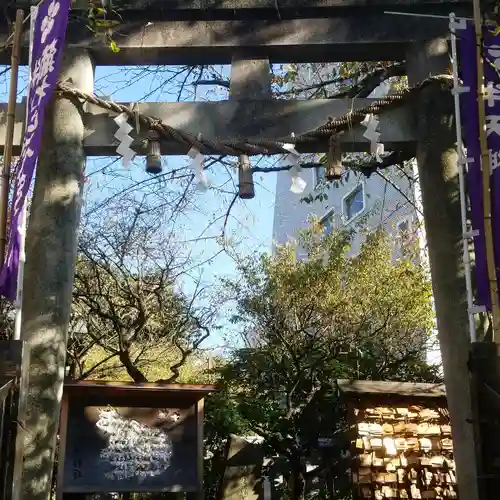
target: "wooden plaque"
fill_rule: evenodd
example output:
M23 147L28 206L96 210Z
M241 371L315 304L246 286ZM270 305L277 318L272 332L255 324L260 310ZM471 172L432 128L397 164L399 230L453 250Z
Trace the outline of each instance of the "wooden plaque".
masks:
M61 416L60 441L58 480L60 497L63 493L156 492L201 492L203 473L203 396L212 391L214 386L203 386L143 384L132 384L124 385L89 382L66 383Z

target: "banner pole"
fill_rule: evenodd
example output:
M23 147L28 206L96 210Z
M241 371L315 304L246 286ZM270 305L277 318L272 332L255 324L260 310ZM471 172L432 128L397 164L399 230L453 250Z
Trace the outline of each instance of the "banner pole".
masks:
M465 236L468 230L467 219L466 197L465 184L465 169L466 159L462 139L462 130L459 92L455 92L454 97L455 120L457 143L457 148L459 156L458 164L460 196L460 202L463 238L463 257L467 297L469 325L469 330L471 342L477 341L475 320L473 310L474 305L471 272L471 265L468 240ZM456 20L455 14L451 13L449 17L450 21L451 42L452 54L452 66L454 85L455 90L459 88L458 67L457 41L455 24Z
M10 168L12 160L12 151L15 120L15 115L18 79L19 61L23 20L24 20L24 11L19 9L16 13L15 27L11 59L11 67L9 97L7 111L6 124L5 143L3 159L3 165L0 166L0 267L3 266L5 254L6 239L7 231L7 219L10 185Z
M25 246L27 223L27 198L23 205L21 219L21 223L19 228L20 236L20 244L19 263L17 277L17 282L16 299L14 304L15 308L15 316L13 336L13 340L21 340L22 308L23 282L25 260L26 262ZM25 123L28 119L28 101L30 96L31 82L31 69L32 57L33 35L38 10L38 6L32 6L30 10L30 23L28 73L28 87L26 103L26 110Z
M473 0L475 34L476 40L476 58L477 70L478 102L479 135L481 154L482 189L483 195L483 209L486 255L489 286L492 310L492 317L493 321L492 326L494 342L500 343L500 308L498 298L498 287L494 254L493 235L491 217L491 167L487 142L484 97L484 74L482 48L483 44L481 16L480 4L480 0Z

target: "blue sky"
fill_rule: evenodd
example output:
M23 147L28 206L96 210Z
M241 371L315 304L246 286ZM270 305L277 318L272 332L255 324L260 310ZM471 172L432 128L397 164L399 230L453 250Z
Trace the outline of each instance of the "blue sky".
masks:
M222 194L217 190L211 189L206 192L195 192L193 203L197 208L187 213L180 221L181 231L178 241L183 241L192 254L194 262L200 264L181 279L184 290L189 293L194 287L194 283L201 278L206 286L215 285L220 277L235 277L235 263L225 252L221 252L221 246L214 238L221 233L225 214L232 199L235 188L236 176L229 174L224 167L217 165L206 173L211 185L224 188L232 194ZM95 92L105 96L111 95L115 101L132 102L143 100L152 101L169 101L218 100L227 98L227 90L217 86L209 86L197 87L191 84L196 74L185 83L186 72L173 76L181 69L177 67L161 68L147 67L147 72L142 68L97 67L95 78ZM227 225L226 234L237 246L239 254L270 251L271 247L276 180L276 174L264 174L254 176L256 195L253 200L238 200L231 212ZM130 168L130 173L136 180L149 177L144 171L144 158L136 158L135 165ZM188 164L189 160L186 156L166 157L167 169L176 168ZM231 332L225 327L221 332L210 339L209 345L218 346L225 342L223 338ZM218 66L213 68L215 74L224 76L228 74L229 67ZM88 166L96 168L102 161L94 161ZM223 325L230 326L225 318L221 318ZM182 92L178 92L182 82L184 84ZM223 313L231 314L227 307ZM116 168L123 168L120 161ZM256 159L261 162L270 160ZM164 80L171 80L166 85Z
M235 266L233 260L223 251L214 237L221 233L225 214L235 191L237 180L236 173L217 165L207 173L211 185L217 187L206 192L195 191L193 202L195 209L187 212L178 223L176 228L178 241L192 254L193 262L201 265L194 266L189 274L182 279L182 286L186 292L191 291L195 281L201 279L206 286L216 283L218 278L235 276ZM216 86L203 86L197 87L192 84L192 77L185 81L186 72L176 75L181 68L175 67L97 67L95 77L95 93L110 98L118 102L218 100L227 98L227 90ZM226 234L237 247L240 255L270 251L271 247L276 180L276 174L267 173L254 175L256 197L251 200L238 200L233 209L227 223ZM138 156L130 167L124 168L122 162L112 158L88 158L87 169L92 184L90 204L115 191L150 177L144 170L145 159ZM220 346L228 332L228 322L223 316L231 311L227 310L222 313L221 321L226 327L209 342L210 347ZM165 157L168 170L189 164L187 156ZM0 80L0 99L6 103L8 96L8 73ZM20 73L18 100L26 93L26 68L22 67ZM213 68L213 73L225 77L228 73L228 67L219 66ZM255 158L251 162L269 165L275 160ZM101 172L106 165L106 173ZM170 189L168 183L164 189Z

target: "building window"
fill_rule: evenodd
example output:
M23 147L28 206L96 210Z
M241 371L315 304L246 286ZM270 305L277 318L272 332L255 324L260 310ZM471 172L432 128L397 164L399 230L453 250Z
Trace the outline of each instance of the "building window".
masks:
M317 186L324 180L325 176L325 167L323 166L319 167L316 167L314 170L315 182L315 186Z
M333 216L334 218L333 210L331 210L321 218L320 222L323 227L324 227L325 231L326 234L331 233L333 229L334 225Z
M398 234L401 235L407 235L411 229L411 222L410 218L407 218L402 220L397 223Z
M344 221L346 224L363 212L365 208L365 203L364 188L363 184L359 184L356 188L343 197L343 211Z
M397 222L396 226L397 232L397 236L402 247L411 242L412 238L412 220L411 216L409 216Z

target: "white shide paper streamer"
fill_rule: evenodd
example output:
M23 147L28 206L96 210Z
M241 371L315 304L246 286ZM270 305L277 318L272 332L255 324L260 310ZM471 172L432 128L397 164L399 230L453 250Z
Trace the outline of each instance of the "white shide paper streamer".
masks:
M118 125L118 129L114 135L115 137L120 143L116 151L122 158L124 166L127 167L133 159L135 157L135 153L130 147L133 141L133 140L129 135L133 128L128 122L128 118L127 114L123 113L114 118L115 123Z
M300 176L301 169L299 161L300 157L300 153L298 153L293 144L284 144L282 148L290 152L282 158L282 163L285 165L293 165L289 171L291 182L290 191L295 194L302 194L307 186L307 182L303 180Z

